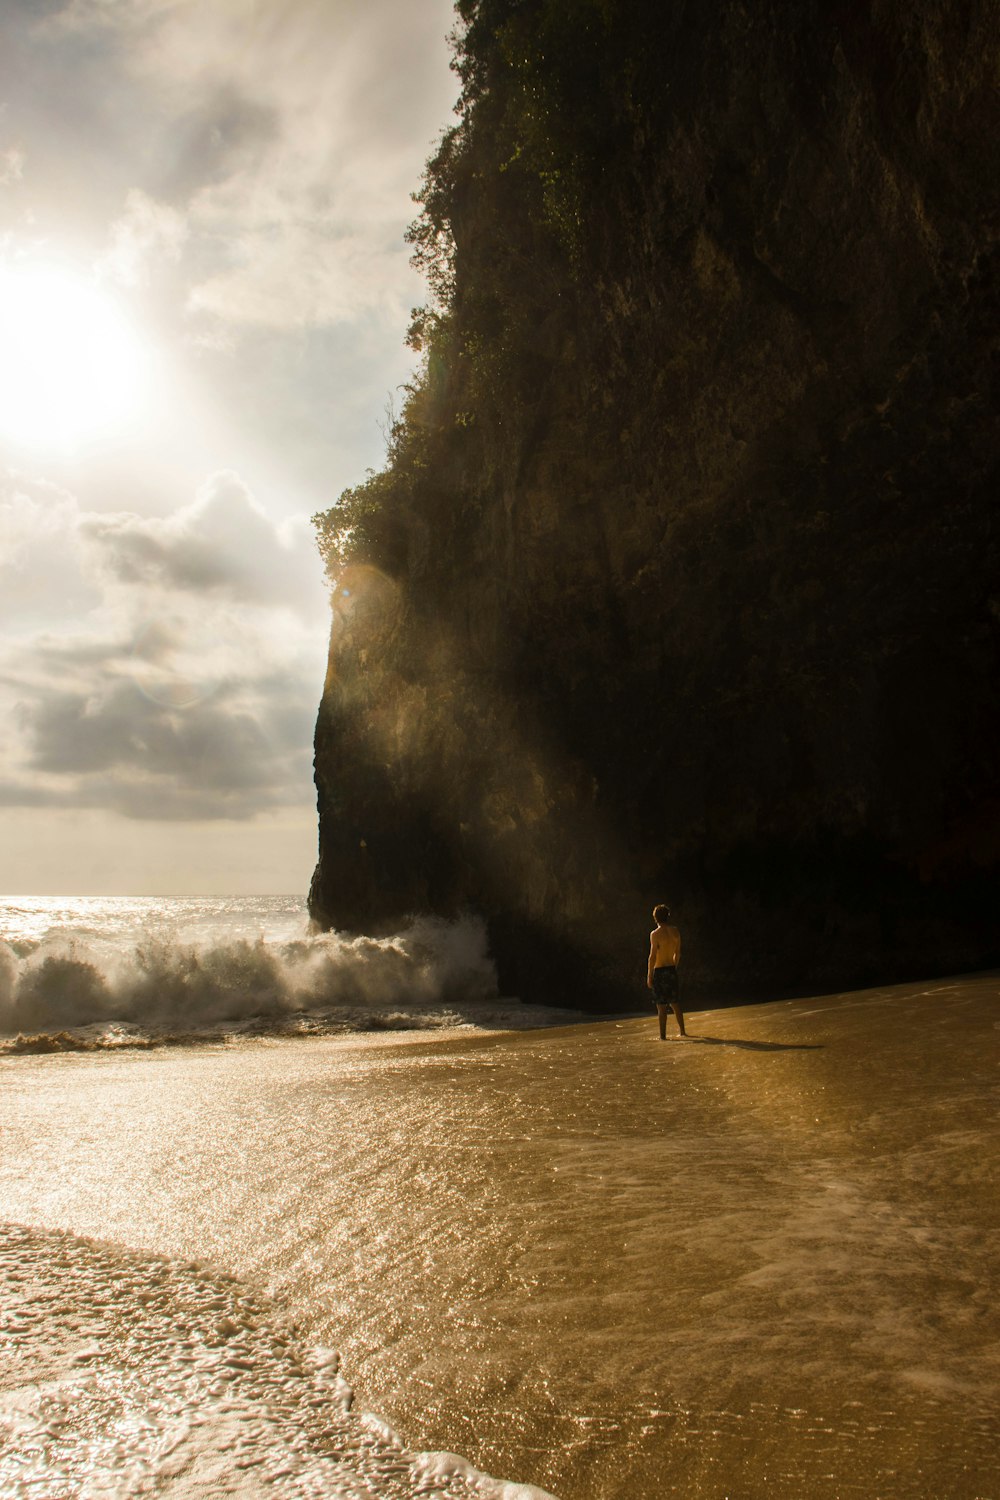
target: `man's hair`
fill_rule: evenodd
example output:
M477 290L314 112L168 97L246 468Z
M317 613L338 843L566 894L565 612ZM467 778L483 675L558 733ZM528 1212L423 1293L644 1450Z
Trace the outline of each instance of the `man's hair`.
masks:
M671 910L667 904L659 904L653 908L653 918L657 925L662 925L670 920L671 916Z

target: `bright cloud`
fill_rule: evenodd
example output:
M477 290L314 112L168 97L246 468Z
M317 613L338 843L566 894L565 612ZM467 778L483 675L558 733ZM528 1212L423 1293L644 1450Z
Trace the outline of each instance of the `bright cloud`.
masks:
M428 8L394 0L293 0L279 7L180 0L75 0L48 21L54 40L96 36L117 49L120 66L142 83L150 116L159 111L171 121L170 137L156 144L154 179L138 198L134 189L113 233L109 258L129 275L164 230L172 254L183 242L191 312L225 321L280 329L350 322L366 309L386 312L400 325L415 289L402 244L401 212L415 183L414 119L427 119L427 135L417 146L424 157L448 117L439 59L454 16L448 0L434 0L438 26L429 23ZM428 78L435 79L433 113L427 108Z
M164 262L175 263L180 259L188 231L185 217L169 205L158 203L140 189L133 189L128 193L123 214L111 227L109 235L109 249L98 265L102 272L125 286L133 287L145 284L149 278L151 264Z
M310 738L323 668L325 593L311 539L301 525L272 523L236 476L226 473L212 479L194 503L162 518L83 513L69 496L53 487L9 481L0 497L0 613L7 615L0 659L0 707L7 772L0 793L4 805L97 808L145 820L242 819L311 801ZM43 557L55 567L48 591L33 616L20 607L27 568L37 581L47 578Z
M0 150L0 188L18 181L23 177L24 161L24 153L19 147L10 146Z
M302 581L316 573L314 538L310 527L299 517L277 524L260 508L238 476L224 471L212 477L192 504L164 518L142 517L130 512L94 515L80 521L81 535L90 543L97 565L125 585L157 587L196 594L201 608L205 593L237 602L304 612L306 619L315 622L318 598L316 586L301 592Z

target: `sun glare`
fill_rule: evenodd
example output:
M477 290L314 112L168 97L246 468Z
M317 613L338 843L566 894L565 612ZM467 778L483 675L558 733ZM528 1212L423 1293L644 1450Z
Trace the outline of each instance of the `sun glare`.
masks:
M0 431L15 445L34 450L65 450L108 439L125 430L140 412L146 383L148 360L141 339L114 298L83 275L61 267L38 264L0 266Z

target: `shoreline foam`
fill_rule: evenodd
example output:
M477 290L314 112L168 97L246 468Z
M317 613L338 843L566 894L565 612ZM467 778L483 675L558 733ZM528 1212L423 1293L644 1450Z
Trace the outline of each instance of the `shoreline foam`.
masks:
M409 1451L389 1426L375 1416L353 1411L353 1392L342 1376L336 1351L307 1344L301 1331L234 1277L202 1264L141 1256L94 1239L0 1224L0 1285L4 1290L0 1340L0 1491L11 1499L44 1493L199 1495L208 1497L272 1495L353 1500L360 1494L390 1500L555 1500L537 1487L494 1479L455 1454Z

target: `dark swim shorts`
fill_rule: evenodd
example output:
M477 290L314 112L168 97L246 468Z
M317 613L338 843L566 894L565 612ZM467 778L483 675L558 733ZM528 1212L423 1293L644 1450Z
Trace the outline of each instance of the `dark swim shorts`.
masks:
M654 1003L661 1005L679 1004L679 980L678 971L675 966L662 966L654 969L652 977Z

